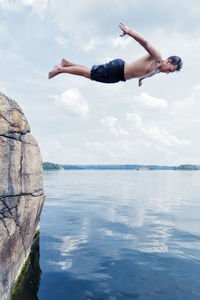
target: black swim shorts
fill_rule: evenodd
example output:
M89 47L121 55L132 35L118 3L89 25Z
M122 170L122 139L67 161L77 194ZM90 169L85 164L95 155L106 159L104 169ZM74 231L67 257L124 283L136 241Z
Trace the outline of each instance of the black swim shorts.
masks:
M99 82L108 83L115 83L121 81L126 81L124 77L124 70L125 62L121 59L116 59L114 60L113 60L108 63L100 65L96 65L92 66L91 73L91 79Z

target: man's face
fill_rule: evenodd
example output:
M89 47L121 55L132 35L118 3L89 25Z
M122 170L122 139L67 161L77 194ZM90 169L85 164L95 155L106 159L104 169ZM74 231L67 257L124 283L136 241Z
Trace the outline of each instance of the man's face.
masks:
M172 64L171 63L171 59L168 59L164 61L160 67L160 72L162 72L168 74L176 71L177 70L177 66Z

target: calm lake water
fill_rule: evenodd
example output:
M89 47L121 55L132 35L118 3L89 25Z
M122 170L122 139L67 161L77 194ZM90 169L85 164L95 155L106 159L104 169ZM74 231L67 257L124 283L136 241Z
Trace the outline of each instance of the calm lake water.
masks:
M137 299L144 300L200 300L200 171L119 171L85 170L83 171L56 171L44 172L45 190L47 197L41 217L40 242L40 265L42 272L38 296L39 300L80 300L84 299L99 300Z

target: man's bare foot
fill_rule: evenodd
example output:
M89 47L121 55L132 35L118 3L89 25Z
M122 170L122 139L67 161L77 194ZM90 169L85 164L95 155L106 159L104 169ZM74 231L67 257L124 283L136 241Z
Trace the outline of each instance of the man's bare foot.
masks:
M61 65L59 65L59 64L55 66L52 71L49 72L48 77L50 79L59 74L60 73L62 68Z
M67 61L64 57L61 61L60 65L63 67L67 67L72 66L72 62L71 64L68 60Z

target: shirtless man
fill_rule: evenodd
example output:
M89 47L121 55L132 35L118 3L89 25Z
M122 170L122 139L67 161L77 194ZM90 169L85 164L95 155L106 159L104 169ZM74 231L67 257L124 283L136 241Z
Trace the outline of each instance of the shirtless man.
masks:
M177 56L171 56L164 60L163 60L160 52L156 49L142 36L122 23L121 22L119 26L122 31L121 37L128 35L130 36L143 46L148 53L144 56L132 62L128 63L120 59L116 59L105 64L101 65L95 65L91 68L79 64L73 63L65 59L62 59L61 63L55 66L53 70L49 74L49 79L61 73L67 73L81 76L100 82L109 83L113 83L121 81L125 81L134 78L138 78L138 85L141 86L142 84L142 80L148 77L150 77L158 73L166 73L166 74L178 71L182 68L182 60Z

